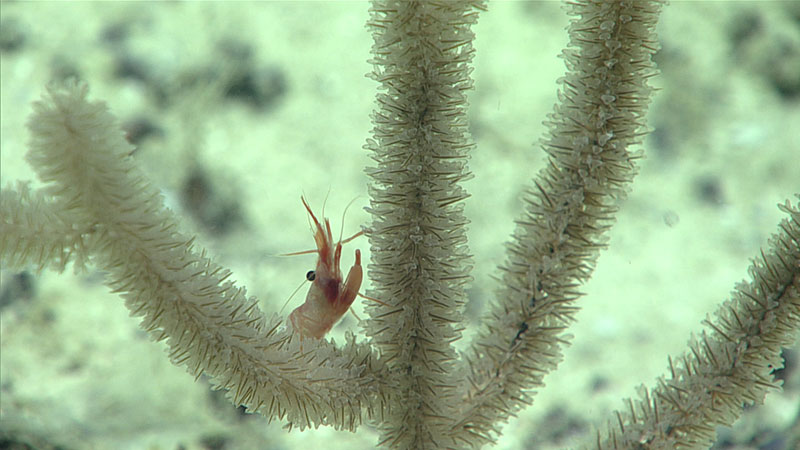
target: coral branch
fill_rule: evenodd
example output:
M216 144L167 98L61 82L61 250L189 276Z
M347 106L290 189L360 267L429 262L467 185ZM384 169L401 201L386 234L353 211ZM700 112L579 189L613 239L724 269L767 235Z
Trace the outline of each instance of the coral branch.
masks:
M218 388L226 389L231 400L271 419L278 418L302 429L325 424L354 431L361 422L365 407L367 416L373 416L373 398L382 394L379 382L381 366L365 344L356 344L352 335L344 347L337 349L329 342L300 342L287 331L277 316L268 318L258 309L257 301L229 279L231 272L214 263L193 245L193 239L180 234L174 215L163 206L162 197L135 165L121 131L105 104L87 102L87 85L72 83L63 88L51 88L47 97L36 105L29 124L33 136L28 159L48 186L46 192L52 200L77 213L93 224L92 236L95 264L109 272L108 286L123 297L133 315L142 317L141 325L157 341L166 340L173 363L184 366L196 377L207 373Z

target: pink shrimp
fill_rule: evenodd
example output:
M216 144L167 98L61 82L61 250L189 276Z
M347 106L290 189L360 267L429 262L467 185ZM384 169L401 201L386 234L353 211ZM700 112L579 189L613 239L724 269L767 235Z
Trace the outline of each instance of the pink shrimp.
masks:
M287 254L286 256L313 253L318 253L316 269L307 273L306 278L312 282L304 303L293 311L289 317L295 331L304 336L321 339L348 310L358 294L362 280L361 254L359 249L355 249L355 261L344 281L339 267L342 249L342 244L362 235L362 231L343 241L341 239L334 245L329 219L323 217L325 228L317 219L303 197L300 198L316 228L314 236L317 249Z

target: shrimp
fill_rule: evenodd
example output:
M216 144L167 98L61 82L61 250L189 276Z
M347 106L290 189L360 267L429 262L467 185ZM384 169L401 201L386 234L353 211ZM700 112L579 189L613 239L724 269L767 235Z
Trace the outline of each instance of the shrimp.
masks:
M317 219L302 195L301 200L312 220L315 230L314 237L317 249L287 254L289 256L310 253L318 253L316 269L306 274L306 279L312 282L304 303L291 312L289 317L295 331L303 336L321 339L348 310L356 297L362 283L363 271L361 264L361 253L359 249L355 249L355 261L344 281L339 267L343 244L364 234L362 230L344 241L340 240L334 244L329 220L323 217L325 228Z

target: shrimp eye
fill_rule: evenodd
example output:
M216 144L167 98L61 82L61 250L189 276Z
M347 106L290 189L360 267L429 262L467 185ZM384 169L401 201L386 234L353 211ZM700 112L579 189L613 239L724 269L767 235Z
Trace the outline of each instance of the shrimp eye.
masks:
M312 270L308 272L307 271L306 278L309 281L314 281L316 276L315 272L316 271Z

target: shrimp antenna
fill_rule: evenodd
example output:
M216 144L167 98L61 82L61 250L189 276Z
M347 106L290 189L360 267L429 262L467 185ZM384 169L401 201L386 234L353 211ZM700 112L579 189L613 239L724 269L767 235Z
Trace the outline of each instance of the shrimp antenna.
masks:
M282 313L285 308L296 293L298 292L305 282L305 281L298 285L298 286L289 297L282 307L279 312L279 314Z
M305 216L306 217L309 228L312 232L313 234L316 231L313 224L312 225L311 219L307 213ZM305 197L305 194L304 189L301 194L301 199L302 201Z
M375 298L364 295L360 293L357 293L358 296L364 298L364 299L372 301L386 307L391 307L390 305L382 301Z
M351 200L346 206L343 212L341 222L339 241L342 244L350 241L356 237L360 236L364 231L360 232L356 235L351 237L344 241L342 240L345 221L345 217L348 209L360 196L357 196Z
M324 219L325 215L325 207L331 191L331 187L329 185L328 191L327 189L326 195L324 199L322 208L321 215Z

